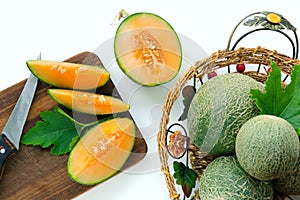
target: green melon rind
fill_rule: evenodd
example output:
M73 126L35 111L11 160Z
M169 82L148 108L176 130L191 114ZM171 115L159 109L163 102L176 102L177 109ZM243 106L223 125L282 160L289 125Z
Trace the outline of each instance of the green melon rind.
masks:
M204 83L197 91L190 105L187 118L187 125L192 142L204 152L215 155L218 155L234 153L235 141L236 136L241 126L249 119L259 114L259 110L254 102L251 98L250 93L250 89L259 89L263 91L264 87L256 81L248 76L237 73L232 73L230 74L224 74L213 78Z
M118 27L115 36L116 34L114 41L114 51L116 59L116 61L120 68L123 72L125 74L132 80L137 83L144 86L148 86L151 87L166 83L170 81L175 78L179 71L182 63L182 46L179 38L173 27L164 19L158 15L157 15L153 13L143 12L139 12L131 15L124 19ZM127 71L125 66L123 65L121 61L120 56L117 55L116 48L117 43L116 40L118 36L120 33L119 32L122 27L122 24L130 22L131 19L132 21L135 17L139 17L139 15L149 15L156 18L160 20L167 25L172 32L173 32L177 39L177 41L179 45L180 54L180 58L179 67L177 72L174 76L174 77L164 82L149 84L145 84L138 81L135 77L130 75Z
M104 113L106 114L98 113L93 113L80 111L73 107L68 106L63 102L61 101L54 97L56 96L52 94L52 91L57 89L48 89L47 91L50 97L59 104L60 104L69 109L73 111L74 111L85 114L94 114L99 115L114 114L119 113L119 111L114 111L116 112L110 113ZM128 104L127 103L128 107L127 110L120 111L121 112L125 112L129 110L130 109L130 105ZM110 96L106 96L112 99L114 99L114 97ZM105 96L107 95L102 95ZM115 99L117 99L116 97Z
M289 195L300 195L300 157L299 155L298 161L296 165L293 169L283 176L278 179L274 180L274 188L278 191L284 194Z
M260 180L273 180L279 178L284 175L295 167L299 156L299 138L294 128L285 120L276 116L266 115L259 115L246 122L241 128L236 139L236 154L239 161L244 170L252 176Z
M72 159L73 150L76 148L77 144L73 147L73 148L71 152L70 153L67 164L67 168L68 174L71 179L77 183L81 184L82 185L90 186L91 185L95 185L103 182L107 180L119 172L126 163L130 155L130 153L128 153L128 155L126 159L121 163L121 165L120 169L116 169L113 173L109 174L104 178L100 180L96 180L93 182L84 182L77 178L73 176L73 174L69 171L71 159ZM132 147L130 148L128 152L131 152L133 148L135 143L136 133L136 126L134 126L133 143ZM87 131L83 137L80 139L82 139L87 135L89 131ZM119 118L113 118L115 119L111 119L111 120L115 120ZM92 128L92 129L97 127L96 126ZM131 119L132 123L135 123L132 121ZM103 123L105 123L104 121Z
M36 77L42 82L45 83L50 86L57 87L58 87L58 86L48 81L46 81L41 77L37 75L36 71L32 69L32 67L30 63L33 61L37 61L35 60L30 60L26 61L26 64L31 73ZM101 66L92 65L88 65L80 64L83 66L99 68L104 70L108 73L107 80L102 83L101 85L89 88L85 88L85 90L91 89L95 89L102 86L106 84L110 78L110 74L105 68ZM73 88L69 88L65 87L65 89L75 89ZM73 64L72 62L71 64ZM80 89L79 87L78 89Z
M272 184L270 181L260 181L248 175L243 169L240 165L236 157L232 156L224 157L226 156L222 156L217 158L209 164L203 173L200 179L199 184L199 192L201 200L210 200L214 199L231 200L256 200L261 199L268 200L272 200L274 194Z

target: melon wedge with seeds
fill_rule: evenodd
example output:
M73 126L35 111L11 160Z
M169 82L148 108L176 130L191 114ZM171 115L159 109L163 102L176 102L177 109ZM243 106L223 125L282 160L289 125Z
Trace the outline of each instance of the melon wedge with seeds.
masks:
M93 89L97 88L106 84L110 77L109 72L104 68L99 66L95 66L79 64L64 62L48 61L44 60L32 60L26 62L27 65L31 72L40 80L52 86L61 88L74 89L79 89L84 90Z
M120 99L109 96L82 91L78 91L62 89L48 89L48 94L58 103L68 108L78 112L90 114L101 115L118 113L128 111L130 107L129 104L124 102Z
M84 135L74 147L70 154L67 167L69 176L75 181L80 184L87 185L93 185L102 182L106 180L118 172L126 162L131 152L134 145L136 131L134 123L130 118L114 118L95 126Z
M130 78L134 81L142 85L149 86L156 86L168 82L174 78L180 69L182 60L182 52L180 40L177 34L169 23L158 15L151 13L140 12L140 13L133 14L124 19L117 29L114 42L114 49L117 62L122 71Z

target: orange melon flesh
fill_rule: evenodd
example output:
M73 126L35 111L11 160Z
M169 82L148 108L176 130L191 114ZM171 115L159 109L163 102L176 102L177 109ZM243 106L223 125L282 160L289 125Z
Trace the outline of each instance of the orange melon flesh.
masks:
M57 102L62 105L75 111L84 113L100 115L117 113L122 112L129 110L130 106L119 99L109 96L98 94L80 91L69 90L63 89L48 89L48 94Z
M143 85L150 86L158 85L169 81L176 76L180 68L182 60L182 53L180 41L176 33L170 25L170 24L160 17L151 13L136 13L125 19L120 25L116 33L114 48L116 57L118 64L125 74L129 76L133 80Z
M80 139L71 152L68 161L68 172L71 178L80 184L89 185L100 183L109 178L120 170L125 163L130 154L134 144L135 138L135 126L133 121L128 118L116 118L100 124L90 130Z
M55 86L60 88L77 89L83 89L81 90L89 89L93 89L101 86L105 84L109 79L110 75L103 67L86 65L62 62L39 60L26 61L28 67L32 73L42 81L50 85Z

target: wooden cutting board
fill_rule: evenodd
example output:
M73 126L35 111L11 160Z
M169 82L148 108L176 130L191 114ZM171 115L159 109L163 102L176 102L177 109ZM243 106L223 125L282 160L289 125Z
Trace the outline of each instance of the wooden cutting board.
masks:
M32 146L20 145L19 151L8 160L2 180L0 182L0 199L13 200L25 199L28 200L33 199L42 200L51 199L60 200L65 200L73 198L82 193L87 191L93 187L80 185L71 180L67 173L67 163L68 155L54 156L50 155L50 148L44 149L38 146ZM51 110L58 104L51 99L46 92L49 87L46 83L39 82L33 102L24 129L23 134L27 132L40 119L39 112L46 110ZM0 129L2 130L22 90L26 80L24 80L0 92ZM120 171L132 166L142 160L147 152L147 145L140 132L137 127L137 135L134 147L130 156L126 163ZM64 61L94 65L102 65L101 61L95 54L88 52L82 52ZM110 80L106 85L97 89L97 93L120 97L112 82ZM82 115L79 120L83 122L87 122L92 119L90 115ZM129 112L120 114L120 116L131 117ZM71 115L70 111L63 109ZM76 119L79 117L76 114Z

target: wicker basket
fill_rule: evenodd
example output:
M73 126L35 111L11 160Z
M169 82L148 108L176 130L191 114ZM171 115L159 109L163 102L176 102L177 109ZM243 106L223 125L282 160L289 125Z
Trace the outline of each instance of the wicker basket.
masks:
M180 95L183 88L193 79L199 85L203 84L203 80L209 72L221 70L225 69L226 73L234 73L236 72L232 66L243 62L246 65L256 66L256 68L247 67L243 74L248 75L259 82L264 83L267 79L267 71L263 68L269 66L271 60L277 63L278 67L281 69L282 73L286 75L282 82L285 84L286 78L290 75L294 65L296 64L300 64L300 60L296 59L295 58L298 52L294 51L293 58L280 53L275 50L271 50L259 46L255 48L246 48L242 47L237 49L229 49L229 48L215 52L205 59L197 62L192 66L186 70L184 74L179 78L176 84L168 93L163 107L163 111L160 123L159 131L157 137L159 154L161 162L161 170L164 174L165 180L169 193L169 198L173 200L180 200L180 195L177 189L173 176L170 171L169 164L169 157L170 159L169 151L167 147L168 127L170 124L170 115L173 105ZM211 156L205 156L194 144L189 144L186 155L189 159L189 163L196 172L200 179L203 169L215 158ZM201 199L197 195L191 199ZM251 14L246 17L252 16Z

